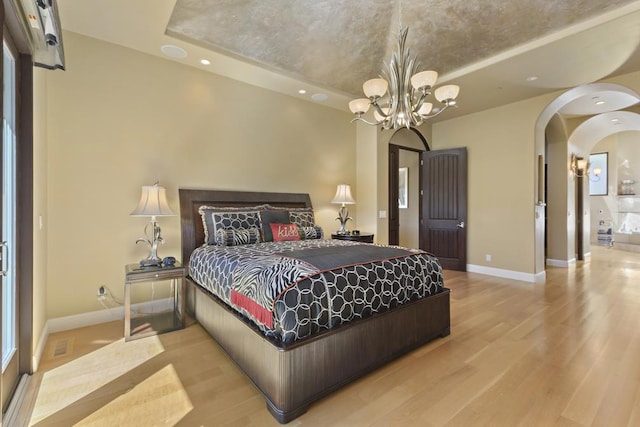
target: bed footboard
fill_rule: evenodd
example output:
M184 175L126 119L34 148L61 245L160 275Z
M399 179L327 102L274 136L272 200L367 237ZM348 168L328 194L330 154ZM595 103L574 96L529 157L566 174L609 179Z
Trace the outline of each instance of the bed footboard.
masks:
M438 294L336 328L299 342L283 345L266 338L218 299L188 280L188 307L195 317L265 396L268 409L280 423L286 423L306 412L309 404L386 363L436 338L450 335L450 292L446 288Z

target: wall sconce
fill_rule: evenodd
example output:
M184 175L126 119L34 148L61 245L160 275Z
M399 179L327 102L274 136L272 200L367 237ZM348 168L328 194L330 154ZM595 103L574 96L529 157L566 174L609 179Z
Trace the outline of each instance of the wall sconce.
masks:
M589 175L590 163L585 158L578 157L574 154L572 154L571 159L571 170L574 176L579 177L584 177ZM601 173L601 169L598 174Z

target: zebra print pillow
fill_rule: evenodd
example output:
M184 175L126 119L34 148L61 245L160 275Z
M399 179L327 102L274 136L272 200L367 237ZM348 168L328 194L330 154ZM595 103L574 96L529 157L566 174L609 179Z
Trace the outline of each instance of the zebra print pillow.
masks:
M239 245L260 243L261 239L261 232L259 228L252 227L254 228L242 229L218 229L216 232L216 246L235 246Z
M243 229L260 228L260 224L259 211L266 208L267 205L263 205L248 207L223 207L207 206L203 205L198 210L202 218L205 238L205 244L216 245L217 234L217 229Z
M321 227L317 226L301 227L299 225L299 232L302 240L323 239L323 231Z

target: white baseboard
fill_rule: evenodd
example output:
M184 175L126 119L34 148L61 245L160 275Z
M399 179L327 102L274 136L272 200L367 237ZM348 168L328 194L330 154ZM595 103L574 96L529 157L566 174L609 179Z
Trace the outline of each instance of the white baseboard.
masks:
M576 259L575 258L568 260L560 260L546 258L546 265L548 266L562 268L567 268L571 265L576 263Z
M476 265L468 264L467 267L467 271L475 273L485 274L487 275L504 278L522 281L533 283L539 283L538 280L540 280L540 274L544 274L544 272L536 274L507 270Z
M49 334L93 325L118 320L124 320L124 307L116 307L107 309L50 319L47 322Z
M50 319L46 322L33 356L33 361L34 371L36 371L42 358L47 340L50 334L118 320L124 320L124 307L120 306L106 309ZM131 308L132 312L150 312L164 310L171 306L171 300L166 298L137 304L133 304Z

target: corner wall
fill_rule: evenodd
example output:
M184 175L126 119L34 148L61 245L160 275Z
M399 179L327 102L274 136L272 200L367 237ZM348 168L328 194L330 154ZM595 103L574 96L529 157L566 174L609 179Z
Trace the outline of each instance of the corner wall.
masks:
M537 162L534 139L536 120L547 104L555 97L550 94L433 124L432 150L451 148L468 147L468 198L467 259L471 270L532 281L535 273L535 234L534 225L536 196L535 191L535 169ZM491 261L486 261L486 255L491 255Z
M179 214L178 187L309 193L315 208L317 221L327 234L334 230L336 206L330 203L339 182L356 182L356 134L350 114L283 95L74 33L64 33L67 71L46 74L48 171L45 180L39 179L37 191L46 194L47 219L47 317L51 319L103 309L96 298L96 288L105 284L118 298L123 296L124 265L137 262L147 254L146 248L135 244L148 220L128 216L139 200L141 186L153 184L156 179L167 189L169 204L175 213ZM178 216L159 219L166 245L159 247L160 256L180 256L180 229Z

